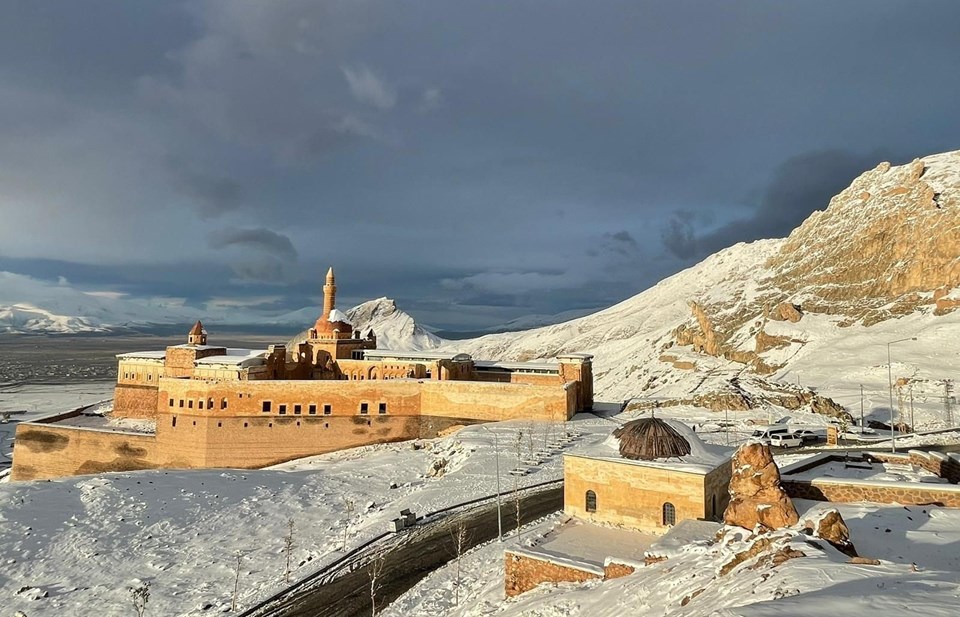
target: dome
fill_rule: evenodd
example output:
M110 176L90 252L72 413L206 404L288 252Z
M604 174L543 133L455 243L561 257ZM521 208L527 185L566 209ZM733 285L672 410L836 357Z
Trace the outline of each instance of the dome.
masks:
M650 417L635 420L628 422L613 432L613 436L619 439L619 452L622 457L633 460L645 460L649 461L668 458L680 458L691 454L691 443L668 423L658 418Z

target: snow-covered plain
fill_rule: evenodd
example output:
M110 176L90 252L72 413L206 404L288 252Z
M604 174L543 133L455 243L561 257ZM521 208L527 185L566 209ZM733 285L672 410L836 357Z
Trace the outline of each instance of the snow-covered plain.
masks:
M341 553L345 531L347 549L383 532L401 509L408 508L421 514L495 492L496 433L503 492L513 490L515 478L507 473L516 466L517 434L523 459L560 435L560 428L519 422L470 427L448 437L420 442L370 446L301 460L262 470L143 471L20 483L0 483L0 596L4 611L22 611L29 615L129 615L130 588L145 580L151 582L150 615L198 615L230 606L237 550L242 552L240 605L247 606L283 587L284 561L283 546L289 518L295 520L294 579L304 576ZM616 425L586 413L568 424L583 435L566 448L588 447L604 440ZM516 480L519 487L562 477L561 450L556 449L530 473ZM444 474L432 478L427 472L443 459Z

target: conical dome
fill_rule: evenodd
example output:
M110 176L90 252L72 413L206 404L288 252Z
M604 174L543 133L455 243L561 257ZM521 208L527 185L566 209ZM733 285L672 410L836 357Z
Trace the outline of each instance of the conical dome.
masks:
M679 458L689 455L691 451L690 443L677 431L663 420L653 417L630 421L614 431L613 436L619 439L619 451L622 457L634 460L652 460L670 458Z

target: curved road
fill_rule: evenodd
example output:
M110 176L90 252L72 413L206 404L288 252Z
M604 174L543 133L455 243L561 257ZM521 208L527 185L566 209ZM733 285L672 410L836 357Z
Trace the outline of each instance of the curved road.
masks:
M294 590L287 596L243 613L252 616L313 617L357 617L371 613L370 571L374 563L383 559L377 595L378 608L394 600L430 573L455 558L453 535L459 521L465 521L469 533L468 544L469 548L497 538L497 502L491 501L421 523L406 532L395 535L372 545L344 566L318 579L304 589ZM562 485L521 495L521 521L527 523L561 509L563 502L563 489ZM515 503L510 494L504 494L502 509L505 537L512 537L507 531L516 528Z

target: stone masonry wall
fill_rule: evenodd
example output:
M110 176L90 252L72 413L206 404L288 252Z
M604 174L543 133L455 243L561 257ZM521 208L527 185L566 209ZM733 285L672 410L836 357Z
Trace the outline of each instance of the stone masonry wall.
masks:
M840 503L862 502L893 503L908 505L937 505L947 507L960 507L960 490L953 486L898 483L890 483L886 486L879 483L863 483L817 480L794 480L786 478L780 482L788 494L793 498Z
M159 467L156 443L152 435L143 435L26 423L18 425L15 438L14 461L11 480L31 480L114 471L127 471Z
M599 574L569 566L562 565L507 551L505 555L505 593L507 597L513 597L530 590L545 582L557 583L562 582L583 582L589 580L603 578Z
M115 388L113 409L116 414L123 417L152 419L157 417L158 395L157 386L119 384Z

